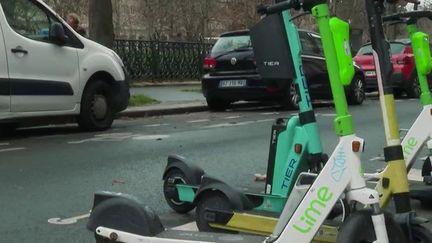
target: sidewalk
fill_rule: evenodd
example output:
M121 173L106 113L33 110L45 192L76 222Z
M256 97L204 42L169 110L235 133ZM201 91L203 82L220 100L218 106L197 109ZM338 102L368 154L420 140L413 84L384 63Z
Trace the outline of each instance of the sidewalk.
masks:
M142 94L161 102L157 104L135 107L130 107L120 113L120 116L127 117L142 117L175 114L204 111L208 110L205 99L201 92L201 87L199 83L191 83L184 85L166 85L135 87L130 88L131 95L135 95Z

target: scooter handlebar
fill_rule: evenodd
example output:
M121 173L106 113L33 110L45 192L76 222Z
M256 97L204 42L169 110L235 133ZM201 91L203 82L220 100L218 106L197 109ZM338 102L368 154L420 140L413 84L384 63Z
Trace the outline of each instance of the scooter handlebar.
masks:
M283 1L270 6L262 5L257 6L257 12L262 15L268 15L281 12L295 7L299 0L289 0L287 1Z
M407 12L399 13L383 17L383 21L385 22L396 21L400 21L407 22L408 20L412 20L416 22L420 19L423 18L430 18L428 19L432 20L432 11L410 11L412 12Z

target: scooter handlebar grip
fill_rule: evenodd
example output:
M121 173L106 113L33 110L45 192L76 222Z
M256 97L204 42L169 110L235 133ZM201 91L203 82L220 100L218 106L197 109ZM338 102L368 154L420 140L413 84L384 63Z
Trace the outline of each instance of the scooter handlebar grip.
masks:
M400 21L406 19L415 19L417 20L423 18L430 18L428 19L432 20L432 11L413 11L409 12L399 13L383 17L383 21L385 22L392 21Z
M287 0L289 1L285 1L277 3L273 5L268 6L262 5L257 6L257 12L262 15L268 15L281 12L289 9L293 8L293 0Z

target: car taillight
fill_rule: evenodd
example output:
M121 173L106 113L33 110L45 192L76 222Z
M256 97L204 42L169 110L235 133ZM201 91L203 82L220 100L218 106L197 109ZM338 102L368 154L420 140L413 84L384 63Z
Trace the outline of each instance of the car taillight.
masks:
M217 63L216 59L212 58L205 58L204 61L203 68L208 70L209 69L213 69L215 68Z
M397 64L401 64L401 65L405 64L409 64L411 60L410 59L409 57L403 57L402 59L398 59L397 62Z

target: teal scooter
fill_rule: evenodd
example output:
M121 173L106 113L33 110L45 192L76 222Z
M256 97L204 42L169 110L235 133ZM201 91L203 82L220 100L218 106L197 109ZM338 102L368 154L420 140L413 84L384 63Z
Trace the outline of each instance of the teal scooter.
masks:
M251 38L257 60L267 60L257 64L258 68L263 80L281 85L291 85L287 80L293 80L299 96L299 114L289 118L286 124L279 119L273 127L271 134L269 158L264 193L250 193L238 190L219 180L210 177L200 168L187 162L181 156L169 156L167 165L163 175L165 199L170 207L178 213L187 213L196 207L197 225L200 231L221 231L210 226L209 222L214 221L213 215L204 212L206 207L225 209L232 209L245 211L254 210L278 214L282 212L285 203L293 188L299 174L307 171L318 173L329 157L322 152L321 140L306 81L302 66L301 53L301 44L297 29L288 11L284 11L282 15L271 15L251 29ZM287 35L280 35L281 31Z

